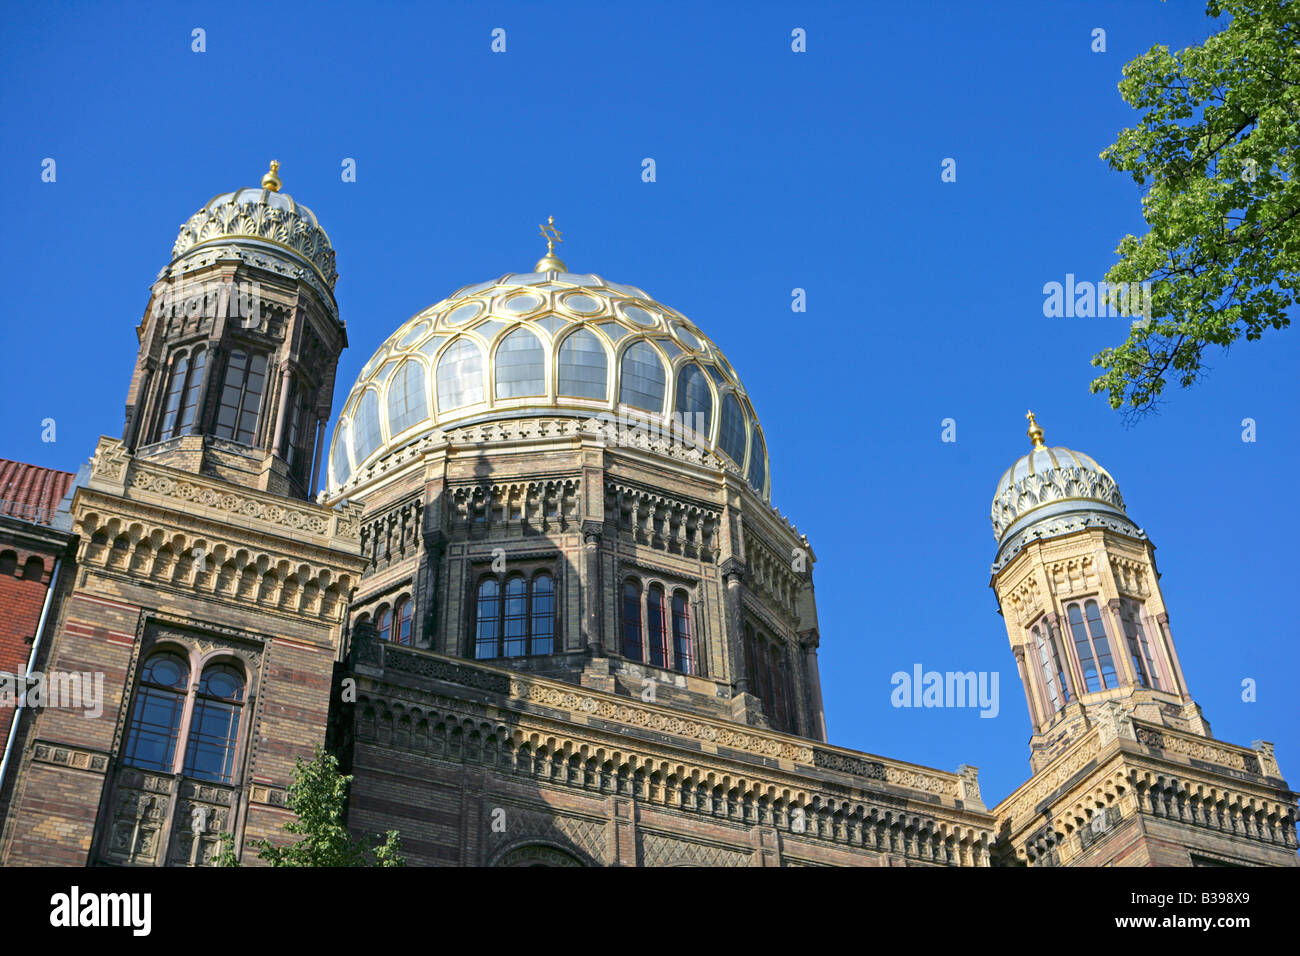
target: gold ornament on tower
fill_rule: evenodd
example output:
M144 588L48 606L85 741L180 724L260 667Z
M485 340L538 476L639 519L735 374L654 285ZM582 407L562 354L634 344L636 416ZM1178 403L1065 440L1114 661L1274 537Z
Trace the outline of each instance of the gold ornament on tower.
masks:
M567 265L554 254L554 244L562 241L562 233L554 225L554 216L548 216L547 224L539 226L541 236L547 240L547 251L545 256L536 263L534 271L538 273L551 272L567 273Z
M279 192L281 188L282 183L277 174L280 164L278 160L271 160L269 171L262 177L261 184L262 188L266 189L272 192Z

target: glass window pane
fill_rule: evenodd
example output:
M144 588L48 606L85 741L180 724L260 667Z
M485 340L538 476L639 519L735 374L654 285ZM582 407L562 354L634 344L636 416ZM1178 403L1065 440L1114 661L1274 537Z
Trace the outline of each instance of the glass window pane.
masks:
M377 614L375 621L378 632L379 639L385 641L390 640L392 635L392 616L391 609L383 606Z
M666 374L662 361L655 349L643 340L630 346L624 354L621 362L619 402L637 408L654 412L662 412L666 380Z
M412 602L408 599L404 599L399 603L396 615L396 624L395 639L396 643L406 646L411 646L412 606Z
M655 666L666 667L666 639L664 595L663 590L657 586L651 586L647 599L647 624L649 647L649 663Z
M483 356L477 345L469 339L459 338L446 349L439 360L436 375L438 409L442 411L478 404L485 400Z
M419 362L411 360L404 363L395 373L388 386L388 411L390 435L394 436L428 418L424 368Z
M749 465L747 475L747 480L751 486L761 493L763 492L766 472L766 458L764 441L756 426L752 433L752 440Z
M358 465L382 445L382 434L380 429L378 393L373 389L367 389L355 409L351 430L354 445L353 450Z
M559 348L559 378L558 393L563 395L599 399L605 399L607 394L608 362L605 350L595 335L586 329L580 329L567 337Z
M1093 692L1103 688L1099 676L1088 635L1084 627L1081 613L1078 604L1070 604L1068 611L1069 621L1087 692Z
M475 656L479 659L493 658L498 656L499 590L499 585L495 579L487 578L480 583L478 595L476 619Z
M509 398L544 394L544 353L542 345L536 335L524 328L517 328L504 337L497 349L494 368L496 377L495 393L497 398Z
M1096 655L1100 666L1103 687L1112 687L1117 686L1117 679L1105 629L1097 602L1089 601L1085 606L1086 613Z
M336 429L334 439L334 446L331 453L331 458L334 482L339 485L343 484L350 478L351 470L347 450L347 446L349 439L349 424L346 420L342 420Z
M684 674L694 674L689 611L689 602L684 591L676 591L673 596L672 607L673 650L674 654L673 667Z
M705 375L697 365L692 363L686 365L679 371L677 379L675 412L679 414L682 425L705 437L710 434L712 417L712 394Z
M539 574L534 579L532 585L532 609L531 654L552 654L554 649L554 582L549 574Z
M744 415L739 402L734 395L729 393L723 398L718 443L720 448L726 454L739 466L743 466L746 448L746 425Z
M522 577L513 577L506 582L503 621L504 657L525 656L526 650L528 620L525 582Z
M641 617L640 602L640 589L633 581L625 583L623 609L623 655L627 658L638 661L642 659Z
M178 424L178 432L184 433L189 431L194 423L202 385L206 359L206 352L201 350L194 354L192 366L189 373L187 386L181 406L180 420Z
M172 374L165 401L163 421L159 437L165 439L172 437L175 433L181 398L189 365L189 356L182 356L173 363Z

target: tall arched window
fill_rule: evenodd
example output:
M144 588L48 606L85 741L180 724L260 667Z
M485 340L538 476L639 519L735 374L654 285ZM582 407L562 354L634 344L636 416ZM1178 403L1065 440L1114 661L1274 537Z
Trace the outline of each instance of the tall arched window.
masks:
M193 353L180 355L174 360L158 433L158 440L165 440L190 431L195 421L206 361L206 351L197 348Z
M245 687L243 672L230 664L210 664L203 672L197 691L188 740L184 772L188 775L220 783L231 783L234 777L235 761Z
M707 377L698 365L691 363L682 366L677 375L675 410L681 417L682 426L706 437L710 434L712 419L712 395Z
M500 586L494 578L485 578L480 582L477 599L476 610L475 656L480 659L498 657L500 595Z
M694 659L690 627L689 600L685 591L678 590L673 593L672 604L672 625L674 660L674 669L685 674L694 674Z
M623 656L632 660L642 661L642 632L640 590L639 584L629 580L624 584L623 601Z
M638 341L631 345L623 354L620 373L619 402L640 409L658 413L663 409L666 376L663 363L657 351L646 341Z
M508 657L525 656L527 649L528 614L527 609L527 592L525 579L521 575L509 578L506 582L504 601L503 628L504 651L503 656Z
M439 413L485 401L483 358L479 347L470 339L463 337L453 342L443 353L438 361L436 375L437 404Z
M604 399L607 394L608 362L605 350L595 334L585 329L580 329L564 339L559 349L558 362L558 394L562 395L598 399Z
M739 466L744 464L746 448L746 426L744 414L740 404L733 394L728 393L723 400L718 442L722 450Z
M1092 692L1117 686L1115 671L1106 633L1096 600L1089 600L1081 607L1079 603L1073 603L1068 606L1067 613L1087 692Z
M335 428L334 444L331 455L333 479L336 484L341 485L348 481L351 475L351 466L348 454L348 446L350 439L350 422L346 419L342 419Z
M535 655L554 653L555 608L553 579L549 574L541 573L534 577L532 584L531 603L531 631L530 635L531 653Z
M376 614L375 621L379 639L385 641L391 640L392 634L392 612L389 607L385 606L379 609Z
M161 651L148 658L141 672L140 684L133 707L123 754L124 762L131 766L167 773L173 773L180 727L188 689L189 665L181 656L169 651Z
M647 635L649 658L648 662L653 666L666 667L668 657L665 605L663 588L656 584L649 588L647 598Z
M351 430L353 442L353 452L358 466L381 446L383 440L379 417L379 401L377 389L371 388L366 390L355 407Z
M429 417L426 394L424 366L418 361L411 358L402 364L389 382L387 399L389 431L391 436L395 436Z
M411 646L411 635L413 606L410 599L404 598L397 603L395 614L395 628L394 639L396 643L406 646Z
M522 326L512 331L503 338L497 348L494 366L495 380L495 394L498 399L539 395L545 392L544 367L544 350L537 336Z
M764 440L756 425L752 431L750 458L747 474L747 481L754 489L762 493L764 487L766 471L766 457Z
M1069 700L1068 683L1060 659L1055 640L1049 630L1047 623L1044 621L1031 627L1031 633L1034 639L1044 686L1052 713L1059 711Z
M1139 683L1143 686L1150 686L1157 690L1162 689L1158 668L1141 619L1142 604L1126 598L1120 601L1119 615Z
M250 445L254 443L267 368L267 356L263 354L250 354L242 350L231 351L227 366L214 433L218 437Z

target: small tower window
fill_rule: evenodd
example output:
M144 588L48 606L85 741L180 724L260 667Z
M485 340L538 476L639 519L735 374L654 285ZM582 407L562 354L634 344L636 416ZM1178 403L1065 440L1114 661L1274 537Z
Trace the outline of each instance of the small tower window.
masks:
M673 593L672 606L672 625L674 649L674 668L685 675L694 673L694 658L692 646L688 597L684 590L678 590Z
M142 670L123 753L124 762L130 766L167 773L173 773L181 721L188 689L189 667L183 657L164 650L150 657Z
M1142 604L1130 599L1121 599L1119 613L1121 623L1124 630L1135 672L1141 685L1151 687L1158 690L1162 689L1153 653L1141 620Z
M158 440L165 440L190 431L195 421L206 361L206 352L199 348L191 354L180 354L173 360L171 377L164 401L162 418L159 427Z
M623 598L623 656L632 660L642 661L642 629L640 599L640 587L636 582L628 580L624 585Z
M474 627L474 654L477 659L508 658L552 654L555 649L555 589L552 574L543 571L535 573L530 581L524 574L515 574L506 579L503 586L499 578L494 575L483 577L478 586Z
M657 584L650 587L647 599L647 622L649 662L653 666L666 668L668 657L664 589Z
M1054 637L1050 632L1047 623L1044 621L1035 625L1031 630L1038 656L1040 670L1052 712L1058 712L1070 699L1068 685Z
M1089 600L1081 606L1078 602L1070 604L1067 611L1074 642L1088 693L1117 686L1117 680L1107 636L1098 604L1095 600Z
M186 753L185 774L220 783L232 783L245 684L242 672L230 664L212 664L204 670L197 690Z
M227 366L214 435L250 446L254 442L267 370L267 357L263 354L250 354L242 350L231 351Z
M403 599L397 603L394 625L395 625L394 639L396 643L406 646L411 646L412 610L412 603L410 599Z
M392 612L389 607L385 606L380 608L376 615L375 621L379 639L385 641L391 640L392 634Z

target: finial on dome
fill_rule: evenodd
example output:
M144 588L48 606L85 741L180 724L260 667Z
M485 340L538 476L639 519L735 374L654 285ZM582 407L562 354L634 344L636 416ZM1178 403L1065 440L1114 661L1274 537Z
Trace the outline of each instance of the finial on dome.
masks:
M565 263L554 255L554 246L556 242L562 242L562 233L554 225L554 217L549 215L547 224L539 226L541 236L547 240L547 254L535 264L534 271L540 273L552 271L561 272L567 272L567 267Z
M262 177L261 184L262 188L266 189L273 192L279 192L282 183L277 174L280 164L278 160L272 160L270 163L270 170Z
M1028 411L1026 417L1030 424L1027 434L1032 441L1034 449L1040 449L1046 447L1044 442L1045 434L1041 426L1037 423L1035 415L1032 411Z

